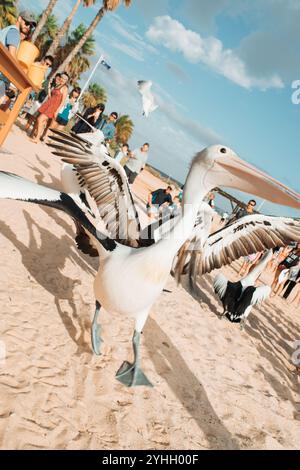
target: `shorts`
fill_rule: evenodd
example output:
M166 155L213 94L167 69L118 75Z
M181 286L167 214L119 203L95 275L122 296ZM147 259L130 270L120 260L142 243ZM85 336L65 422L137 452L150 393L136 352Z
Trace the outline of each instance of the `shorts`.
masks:
M56 121L59 125L66 126L68 123L68 121L63 118L62 118L59 116L57 116Z

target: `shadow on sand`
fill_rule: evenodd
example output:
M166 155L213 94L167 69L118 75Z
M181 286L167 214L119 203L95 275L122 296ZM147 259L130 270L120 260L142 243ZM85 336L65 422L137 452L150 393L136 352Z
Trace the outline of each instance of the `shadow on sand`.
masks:
M165 379L173 393L182 404L190 415L196 422L198 426L204 433L207 440L212 448L229 449L239 449L238 443L230 433L215 412L206 393L204 388L182 357L180 353L169 338L159 326L153 318L149 317L147 321L147 325L144 335L144 343L148 350L157 373Z
M24 216L28 225L29 235L29 244L27 246L19 240L11 228L3 222L0 222L0 233L12 242L21 255L23 264L34 279L53 296L57 310L66 329L71 339L75 342L78 347L77 353L86 352L91 352L90 344L86 343L83 338L86 331L89 331L90 325L90 319L80 314L73 300L75 286L80 285L82 281L72 279L62 274L60 270L64 267L66 259L70 260L75 264L88 273L94 274L93 270L75 252L69 236L64 234L60 239L51 232L40 226L36 222L29 213L24 210ZM39 247L34 235L34 226L40 234L41 239L41 243ZM70 310L70 314L61 307L60 301L67 301ZM55 259L52 258L55 251Z

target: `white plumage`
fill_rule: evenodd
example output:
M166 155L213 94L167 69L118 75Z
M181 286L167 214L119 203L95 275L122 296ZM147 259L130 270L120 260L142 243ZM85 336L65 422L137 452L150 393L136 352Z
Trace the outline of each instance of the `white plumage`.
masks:
M221 301L224 309L223 313L231 322L239 322L242 329L245 325L245 323L251 311L252 307L265 301L271 295L271 287L266 285L255 287L255 283L272 257L272 250L269 250L251 272L241 280L236 282L231 282L222 274L217 275L214 281L214 290Z
M147 118L151 112L152 112L159 107L158 106L155 102L154 97L151 91L152 83L152 81L145 81L141 80L137 82L139 91L140 92L142 96L143 113Z
M133 317L135 321L135 330L133 338L134 361L130 363L126 361L122 364L117 373L117 379L128 386L137 385L151 385L140 367L140 336L152 305L162 291L171 269L174 257L182 245L191 237L199 209L204 197L210 190L218 185L225 185L247 191L249 178L255 179L255 169L241 160L228 148L218 145L210 147L197 154L193 161L185 184L182 214L169 232L169 237L161 239L155 244L145 247L137 236L140 230L137 214L124 170L110 157L103 155L95 155L78 139L60 134L54 141L53 146L56 154L60 155L65 162L73 164L100 209L105 228L100 230L94 218L69 195L37 185L19 177L0 171L0 198L16 199L50 206L64 211L78 221L93 239L99 255L100 264L94 283L94 291L96 302L96 308L92 328L92 340L95 353L100 354L100 328L97 321L102 305L109 313ZM279 184L275 188L273 179L270 200L277 200L281 193L283 203L300 209L300 199L298 194L284 190ZM259 172L261 184L253 181L254 194L264 196L269 187L268 176ZM297 231L300 240L300 224L296 224L290 229L293 234ZM118 238L111 234L116 226ZM224 258L222 263L226 264L228 260ZM235 257L240 257L237 249ZM128 222L129 230L124 226Z

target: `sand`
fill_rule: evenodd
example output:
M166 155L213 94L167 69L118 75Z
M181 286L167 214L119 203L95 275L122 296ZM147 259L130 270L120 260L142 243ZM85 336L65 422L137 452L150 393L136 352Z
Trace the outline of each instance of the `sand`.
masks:
M201 300L194 299L184 287L176 285L170 276L167 287L172 293L162 293L153 307L142 337L142 355L143 369L154 385L153 389L142 388L127 389L115 380L114 374L124 359L131 359L132 319L111 318L105 311L101 316L104 343L103 356L97 357L91 351L90 328L94 310L92 283L98 262L77 251L73 238L74 228L72 220L66 215L50 209L3 199L0 203L0 249L1 257L0 280L0 352L6 349L6 359L0 357L0 449L297 449L300 442L300 408L299 379L291 360L293 341L300 340L300 313L279 298L272 299L253 311L245 331L240 331L239 326L216 317L221 308L212 291L211 282L215 272L201 279ZM59 187L60 162L44 144L32 144L19 128L15 127L0 152L1 169L8 170L50 186ZM157 181L145 170L134 188L142 199L149 189L156 188ZM240 261L222 270L233 280L237 278Z

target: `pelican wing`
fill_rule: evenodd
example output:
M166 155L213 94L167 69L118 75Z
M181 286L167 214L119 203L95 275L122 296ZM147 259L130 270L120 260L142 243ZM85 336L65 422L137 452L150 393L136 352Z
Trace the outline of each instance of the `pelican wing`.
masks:
M203 274L219 268L232 262L240 257L274 248L278 246L285 246L296 240L300 240L300 219L267 216L259 214L242 217L236 222L220 230L209 236L203 247L201 259L198 268L198 273Z
M254 293L253 294L251 302L251 305L256 305L264 301L270 297L272 291L271 287L267 285L262 285L264 286L257 287Z
M60 131L53 131L49 145L53 150L53 154L58 155L66 163L73 165L77 172L80 184L86 186L90 194L94 200L98 208L99 214L111 238L123 244L133 246L138 246L138 242L140 230L140 225L138 216L129 187L126 174L122 166L117 162L105 151L103 146L95 147L90 145L82 139L70 135Z
M195 286L197 275L208 273L223 266L231 263L242 256L244 256L280 246L285 246L294 241L300 241L300 219L267 216L259 214L244 217L233 223L210 235L203 244L202 248L196 249L199 242L196 237L184 247L188 255L185 252L185 259L189 259L184 266L181 265L175 274L178 280L181 274L189 272L191 287Z

